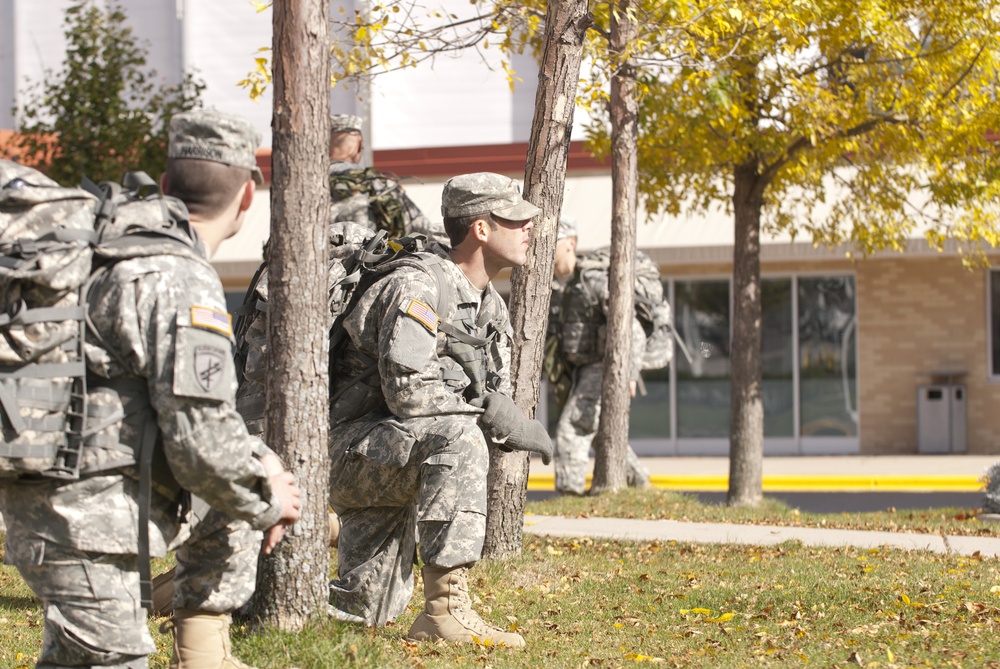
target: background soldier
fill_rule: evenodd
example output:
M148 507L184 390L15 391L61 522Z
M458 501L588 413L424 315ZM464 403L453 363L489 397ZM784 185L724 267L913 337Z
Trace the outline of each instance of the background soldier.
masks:
M374 230L386 230L390 238L413 234L422 234L442 244L447 244L447 236L440 224L430 221L404 191L397 177L361 165L364 148L361 118L355 115L338 114L331 116L329 177L331 194L331 222L352 221Z
M246 667L230 655L228 615L253 593L262 530L268 530L263 548L269 553L299 515L299 491L291 475L261 441L249 436L234 406L235 378L231 353L232 335L220 280L206 257L240 229L261 177L254 158L260 135L244 119L207 110L175 115L170 124L168 169L162 185L180 200L164 199L172 218L170 252L118 261L96 282L90 294L89 316L101 347L89 347L91 429L100 428L85 442L84 463L129 453L145 425L107 418L137 403L147 403L159 433L154 459L149 545L154 556L176 548L178 561L174 616L169 623L174 633L174 667ZM141 503L135 465L82 474L79 480L22 479L0 486L0 500L8 525L6 556L45 605L45 631L38 667L103 666L145 668L147 654L155 650L141 605L137 529Z
M585 491L591 445L599 424L607 309L609 296L607 268L591 263L590 271L582 271L581 264L588 264L590 256L578 257L575 252L577 231L575 218L562 217L559 222L554 273L554 294L550 311L550 330L558 337L559 350L553 354L563 356L568 371L560 376L570 379L569 388L561 388L567 396L558 422L554 460L555 488L562 494L582 495ZM631 397L635 397L643 362L646 334L638 318L633 318ZM646 487L649 482L649 472L629 445L627 452L627 483L633 487ZM552 360L547 363L550 379L554 378ZM593 254L606 254L608 250L602 249ZM556 379L557 397L560 393L559 383Z
M419 535L426 608L407 633L410 639L469 642L475 639L514 646L525 645L522 637L484 622L472 608L465 571L479 559L485 537L488 441L502 448L539 452L547 463L553 446L542 424L526 418L512 401L509 374L511 334L507 307L490 282L503 268L524 265L537 207L523 200L517 182L498 174L482 173L456 176L444 185L442 211L452 250L443 257L425 254L398 267L367 289L344 323L350 341L332 376L335 400L331 412L331 500L342 521L338 558L339 579L331 583L331 612L340 619L379 625L395 619L408 605L413 590L412 564Z

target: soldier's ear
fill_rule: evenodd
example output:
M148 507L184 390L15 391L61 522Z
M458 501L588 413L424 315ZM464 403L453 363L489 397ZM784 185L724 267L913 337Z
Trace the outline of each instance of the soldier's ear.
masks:
M245 211L249 209L252 203L256 189L256 182L252 179L251 179L244 183L244 189L241 196L240 205L240 211Z
M477 218L472 224L472 229L469 231L474 235L476 239L483 242L487 241L489 235L490 227L489 221L485 218Z
M161 175L160 182L160 187L161 193L165 195L169 194L167 173L165 172Z

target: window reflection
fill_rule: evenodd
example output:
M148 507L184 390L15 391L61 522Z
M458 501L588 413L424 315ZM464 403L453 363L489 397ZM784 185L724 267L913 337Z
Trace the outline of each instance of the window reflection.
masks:
M1000 375L1000 272L994 271L990 273L990 290L991 330L990 334L991 340L991 371L994 376Z
M764 437L793 437L794 433L793 330L792 289L791 278L778 279L763 279L762 284L762 392L764 408Z
M798 280L799 354L800 376L801 436L857 436L856 385L856 347L855 286L853 277L811 277Z
M670 396L669 367L658 370L651 370L642 372L646 395L638 394L631 404L630 421L630 438L662 438L670 436ZM675 350L675 356L682 354Z
M676 282L674 314L676 329L693 357L690 363L679 351L675 358L677 369L677 434L679 438L702 437L727 437L729 432L730 383L729 379L730 337L729 308L729 282L725 280L710 281L680 281Z

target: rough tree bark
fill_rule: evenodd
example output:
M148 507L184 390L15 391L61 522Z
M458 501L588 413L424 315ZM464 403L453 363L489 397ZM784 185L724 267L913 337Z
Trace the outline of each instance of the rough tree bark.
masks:
M311 616L327 612L329 555L327 544L328 467L328 363L325 343L328 325L326 213L330 205L327 182L329 110L328 3L324 0L274 3L273 12L273 68L274 96L270 250L268 339L272 342L266 391L265 439L295 475L302 490L303 507L300 522L290 529L272 557L261 561L254 613L262 624L288 630L300 630Z
M528 416L533 416L538 401L553 268L557 222L563 199L571 131L585 35L592 22L587 0L553 0L547 4L544 43L525 176L525 198L543 209L536 223L526 266L512 272L511 317L515 341L511 372L515 401ZM524 509L530 459L523 453L506 454L493 449L488 481L488 510L484 558L502 559L521 554Z
M610 292L599 427L594 440L595 464L590 494L617 490L626 486L626 455L629 431L632 329L634 306L634 260L636 249L636 220L638 175L637 160L637 124L636 69L626 50L637 33L637 23L629 15L633 5L632 0L619 0L612 15L610 51L620 57L617 70L612 77L610 104L612 131L612 213L609 288Z
M763 432L763 404L761 390L761 307L760 262L760 218L763 200L763 185L756 159L737 166L734 173L734 193L733 197L735 228L733 267L733 335L731 349L731 390L730 469L727 502L731 506L756 504L762 500Z

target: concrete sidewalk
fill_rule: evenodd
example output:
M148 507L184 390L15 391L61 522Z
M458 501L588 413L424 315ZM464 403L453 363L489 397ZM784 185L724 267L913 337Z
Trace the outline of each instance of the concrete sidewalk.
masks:
M894 456L843 455L839 456L765 456L763 463L763 488L765 492L867 492L885 491L908 492L976 492L982 489L981 479L986 470L1000 460L999 455L916 455ZM728 490L729 459L725 457L642 457L642 461L650 471L652 484L659 488L686 491L716 492ZM538 459L532 459L528 485L529 490L542 491L555 489L552 465L544 466Z
M637 541L671 541L701 543L734 543L754 545L772 545L795 540L813 546L854 546L864 548L890 547L905 550L922 550L948 554L1000 557L1000 537L944 536L940 535L783 526L684 522L669 520L638 520L611 518L576 518L530 515L525 518L524 533L533 535L561 537L588 537ZM977 492L983 490L982 477L987 469L1000 460L1000 456L963 455L851 456L827 456L765 457L763 464L763 487L765 492ZM727 490L729 461L724 457L641 458L651 473L651 482L658 488L686 491L710 492ZM551 467L532 459L528 490L554 490L554 479Z
M849 530L783 526L685 522L670 520L641 520L610 518L577 518L529 515L525 517L524 532L531 535L561 537L588 537L632 541L675 541L683 543L734 543L752 545L772 545L796 540L807 546L878 548L883 547L970 556L978 553L981 557L1000 557L1000 537L949 536L899 532Z

